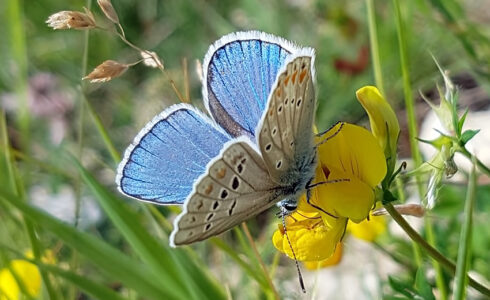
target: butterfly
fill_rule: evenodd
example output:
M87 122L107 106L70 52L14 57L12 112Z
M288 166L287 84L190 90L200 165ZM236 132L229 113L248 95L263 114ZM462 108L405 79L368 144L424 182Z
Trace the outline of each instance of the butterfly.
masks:
M303 48L281 38L261 32L252 31L232 33L223 37L210 46L203 63L203 102L211 118L189 104L176 104L164 110L145 126L127 149L117 171L116 181L119 191L130 197L158 204L183 204L183 211L175 220L170 239L170 246L190 244L219 234L277 204L285 211L292 211L296 208L298 199L307 189L314 176L317 163L317 153L314 140L313 127L316 104L314 81L314 64L315 56L313 48Z

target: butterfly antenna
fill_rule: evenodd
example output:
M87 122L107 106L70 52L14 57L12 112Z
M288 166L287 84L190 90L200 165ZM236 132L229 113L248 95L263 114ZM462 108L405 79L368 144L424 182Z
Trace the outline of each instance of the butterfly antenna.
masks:
M325 138L320 142L317 145L316 143L316 147L320 146L321 145L334 137L341 131L345 124L344 122L338 122L326 131L322 133L316 135L317 137L321 137L322 136L328 132L332 129L339 124L340 124L339 128L331 135Z
M287 232L285 220L285 216L286 214L283 210L283 208L281 208L282 212L282 220L284 231L285 234L289 245L293 255L295 262L297 270L298 276L299 281L301 289L302 289L303 293L306 293L306 289L305 288L303 279L302 275L297 258L296 257L295 253L288 235Z

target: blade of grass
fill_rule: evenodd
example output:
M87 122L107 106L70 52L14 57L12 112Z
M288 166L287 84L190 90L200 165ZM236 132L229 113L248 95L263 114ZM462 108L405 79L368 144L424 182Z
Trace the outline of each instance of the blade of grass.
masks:
M37 264L39 268L52 274L62 278L69 282L78 287L82 290L96 299L107 299L122 300L126 299L111 289L92 280L86 277L82 276L70 271L64 270L54 265L43 264L38 262Z
M0 113L0 124L1 146L4 150L4 161L7 173L5 176L7 177L9 192L15 195L21 195L20 199L24 200L24 191L22 182L19 176L17 176L17 172L12 160L12 157L10 151L10 146L8 136L6 120L3 109ZM25 227L31 246L33 253L36 258L40 258L42 251L37 236L36 236L34 227L30 220L23 218ZM52 286L51 281L47 274L43 271L41 271L41 277L46 288L49 298L53 300L57 299L55 292Z
M272 293L274 299L279 300L280 298L278 293L273 283L269 273L258 251L255 243L245 222L243 222L241 226L250 244L254 254L260 266L267 283Z
M6 191L0 185L0 199L9 203L21 211L24 215L56 236L69 246L78 252L97 267L108 276L118 280L128 287L134 289L141 295L150 299L162 299L167 297L181 299L181 294L173 287L166 284L162 284L156 280L157 276L154 272L140 262L131 258L102 240L83 232L78 231L77 229L64 223L40 210L22 202L20 198Z
M211 298L225 298L225 292L217 289L216 285L209 286L205 289L199 288L199 283L203 281L208 281L205 274L194 269L192 273L186 272L185 266L192 268L188 260L184 257L178 257L177 250L173 250L168 246L164 246L155 240L142 225L138 221L138 216L133 212L126 208L124 204L110 193L102 186L77 162L78 167L83 179L92 191L101 206L115 225L125 237L128 242L139 256L150 266L159 277L177 290L189 293L181 296L188 298L200 299L204 296ZM195 280L191 280L193 276L198 276Z
M258 275L256 271L249 266L244 260L240 258L236 251L235 251L228 245L220 239L218 238L211 238L210 240L213 244L214 245L224 252L229 255L231 259L235 261L250 277L254 278L261 287L267 287L267 284L263 278Z
M465 298L466 290L466 286L468 281L467 272L469 268L468 263L471 256L471 243L472 225L473 209L476 196L477 177L475 167L477 165L473 156L473 167L470 174L467 193L465 202L464 215L464 221L462 226L458 252L455 282L455 289L453 299L458 300Z
M411 154L416 168L422 164L422 158L418 146L418 142L416 138L418 136L417 125L414 109L414 103L410 78L410 67L407 50L407 41L405 35L405 26L401 12L399 0L393 0L393 4L395 13L395 17L400 56L400 63L402 72L404 96L410 140L410 144ZM442 270L440 264L435 260L431 260L436 274L436 285L439 290L441 299L443 300L447 299L447 292ZM430 245L435 245L435 238L433 232L432 224L429 218L424 218L424 222L427 239ZM425 190L418 175L415 176L417 184L420 199L425 198Z
M84 94L83 98L84 102L88 109L88 111L96 127L96 128L100 135L113 161L114 165L117 165L121 160L121 155L117 150L109 136L107 131L100 118L89 101Z

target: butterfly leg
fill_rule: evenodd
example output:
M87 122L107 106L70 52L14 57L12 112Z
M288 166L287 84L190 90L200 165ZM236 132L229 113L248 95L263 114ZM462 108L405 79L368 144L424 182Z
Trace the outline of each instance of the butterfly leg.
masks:
M306 199L308 204L317 209L334 218L337 219L338 217L326 211L320 207L312 203L311 202L311 189L307 189L306 194Z
M337 135L342 129L345 123L343 122L338 122L335 124L327 130L323 132L316 135L317 137L321 137L331 130L333 128L339 124L340 124L339 128L331 135L325 138L315 146L317 147L331 139Z
M329 180L320 182L313 184L308 184L306 187L306 189L310 189L319 185L332 183L345 182L350 182L350 179L335 179L333 180Z

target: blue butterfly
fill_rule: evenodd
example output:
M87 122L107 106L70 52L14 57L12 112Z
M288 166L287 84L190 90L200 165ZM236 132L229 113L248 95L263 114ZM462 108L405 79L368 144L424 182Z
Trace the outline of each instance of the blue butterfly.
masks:
M117 172L116 183L123 194L140 200L161 204L183 204L183 212L176 218L170 240L172 246L188 244L219 234L267 209L277 203L285 210L290 211L296 208L298 199L306 190L314 177L317 160L317 154L312 130L316 105L314 86L314 50L310 48L301 48L288 41L262 32L250 31L229 34L216 41L207 52L203 65L203 100L211 119L192 106L185 104L173 105L158 115L141 130L127 150Z

